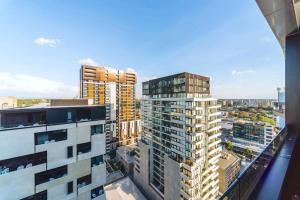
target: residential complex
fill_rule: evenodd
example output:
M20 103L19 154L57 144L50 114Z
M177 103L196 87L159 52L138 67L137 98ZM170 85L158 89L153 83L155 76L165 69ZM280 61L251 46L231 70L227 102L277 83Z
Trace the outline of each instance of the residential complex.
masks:
M221 153L221 156L219 160L219 185L220 193L224 193L234 181L237 177L239 175L241 163L240 165L240 158L237 156L232 152L225 150L224 149Z
M128 71L119 71L108 68L83 65L80 71L80 97L90 100L92 104L105 105L107 112L111 113L111 117L106 120L116 124L116 133L107 132L106 135L107 151L115 149L117 145L125 145L135 143L140 134L140 120L136 118L136 106L135 87L137 80L136 73L130 70Z
M59 106L19 108L2 110L0 112L0 186L0 199L7 200L14 200L18 199L29 200L52 200L57 199L84 200L91 199L100 200L105 198L103 186L106 182L106 166L102 156L105 154L105 130L112 126L106 124L106 110L104 106L93 106L82 105L78 106Z
M143 97L141 105L142 125L142 132L141 141L138 143L139 147L134 174L134 180L145 192L148 198L154 200L161 199L172 200L183 199L187 200L206 199L217 199L219 194L218 165L221 149L219 136L221 136L219 122L220 123L217 100L210 97L210 78L194 74L186 73L181 73L169 76L151 80L143 83Z
M235 148L241 149L243 151L248 148L251 148L254 152L259 153L275 138L276 134L276 133L273 126L263 122L253 122L240 120L238 121L233 123L233 141Z

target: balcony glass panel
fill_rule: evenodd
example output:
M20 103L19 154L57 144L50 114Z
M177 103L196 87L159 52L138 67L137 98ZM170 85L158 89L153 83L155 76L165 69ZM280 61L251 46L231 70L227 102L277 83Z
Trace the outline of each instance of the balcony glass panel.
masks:
M35 185L37 185L51 181L62 177L67 176L68 171L67 169L67 165L60 167L49 170L35 174Z
M266 172L272 160L276 155L277 151L280 149L286 137L287 133L285 129L283 129L268 145L250 164L238 177L231 185L227 191L221 196L220 200L226 200L230 199L235 200L239 200L248 199L265 172Z
M80 188L85 186L91 184L91 174L90 174L86 176L84 176L82 177L77 179L77 188Z
M47 162L47 152L45 151L43 152L37 153L24 156L17 157L0 161L0 175L3 174L14 171L23 169L42 164Z
M35 145L47 144L49 143L56 142L60 141L67 140L67 129L62 129L64 130L58 130L43 132L39 132L35 133Z
M99 165L104 163L103 159L103 155L98 155L100 156L93 157L91 160L91 167Z
M40 192L25 198L21 199L22 200L47 200L47 190Z
M102 124L100 125L95 125L91 126L91 135L100 134L104 133L103 132L103 125Z
M95 188L92 190L91 191L91 199L93 199L105 193L104 192L103 186L98 186L100 187Z
M91 142L86 142L88 143L77 144L77 155L84 154L82 153L87 153L91 151Z

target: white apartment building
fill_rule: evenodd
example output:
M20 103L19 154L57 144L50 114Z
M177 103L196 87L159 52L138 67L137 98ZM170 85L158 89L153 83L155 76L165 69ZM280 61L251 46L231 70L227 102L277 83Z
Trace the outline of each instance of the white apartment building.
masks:
M29 200L86 200L90 199L99 200L105 199L103 186L106 181L106 167L103 158L105 152L105 140L106 114L104 106L64 106L60 107L26 108L0 110L0 200L14 200L18 199Z
M134 174L134 180L145 192L149 199L159 199L174 200L181 199L188 200L217 199L219 194L218 165L221 150L220 143L220 127L218 123L222 120L219 117L221 113L218 110L217 100L210 97L209 78L197 75L186 73L181 73L174 75L152 80L143 83L142 118L142 138L139 144L139 149Z

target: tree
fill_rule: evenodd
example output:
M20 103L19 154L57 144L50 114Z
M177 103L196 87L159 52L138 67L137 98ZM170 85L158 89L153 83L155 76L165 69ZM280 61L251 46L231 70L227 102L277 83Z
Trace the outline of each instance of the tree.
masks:
M245 152L245 156L249 158L252 158L253 154L253 153L252 149L248 148L247 148Z
M249 116L249 114L247 112L243 111L242 111L239 113L239 117L242 118L248 118Z
M231 141L227 141L226 144L226 149L231 151L233 148L233 143Z
M255 122L256 120L257 122L257 118L256 114L254 114L251 116L251 120Z
M270 124L274 126L276 125L276 123L274 119L268 117L262 116L260 116L259 119L259 121L265 122Z

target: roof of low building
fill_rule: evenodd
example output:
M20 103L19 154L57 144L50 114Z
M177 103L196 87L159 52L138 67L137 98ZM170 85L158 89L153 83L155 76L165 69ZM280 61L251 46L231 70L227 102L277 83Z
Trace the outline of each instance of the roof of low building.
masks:
M129 177L127 177L125 178L120 180L106 186L104 188L107 200L147 200L145 197L137 187L131 180Z
M221 169L225 169L227 168L234 163L240 160L240 158L232 152L226 150L222 150L224 151L221 151L222 156L219 159L219 166Z

